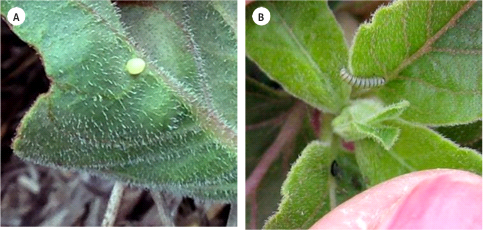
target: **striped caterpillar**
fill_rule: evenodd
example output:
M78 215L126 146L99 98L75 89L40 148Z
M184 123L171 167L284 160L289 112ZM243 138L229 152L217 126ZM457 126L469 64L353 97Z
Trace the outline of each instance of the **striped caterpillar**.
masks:
M363 78L355 77L348 73L346 69L342 68L340 71L340 75L343 80L353 86L360 88L370 88L378 86L384 85L386 81L385 79L381 77Z

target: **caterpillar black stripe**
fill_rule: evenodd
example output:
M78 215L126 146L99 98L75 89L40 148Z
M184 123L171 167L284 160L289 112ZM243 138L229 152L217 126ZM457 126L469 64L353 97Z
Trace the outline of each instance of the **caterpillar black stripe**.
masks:
M355 77L348 73L346 69L342 68L340 72L340 75L344 81L348 83L353 86L361 88L370 88L383 85L386 83L385 79L381 77L363 78Z

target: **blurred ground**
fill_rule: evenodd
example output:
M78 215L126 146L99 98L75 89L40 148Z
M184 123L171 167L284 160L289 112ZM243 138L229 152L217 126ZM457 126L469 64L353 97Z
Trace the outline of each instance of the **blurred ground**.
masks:
M87 174L49 168L25 162L13 155L10 146L20 120L38 95L48 90L49 82L45 75L42 64L35 51L13 34L3 20L1 26L1 175L1 226L100 226L114 182ZM226 226L230 205L195 202L189 198L176 198L166 194L171 213L177 226ZM115 226L162 226L156 208L150 194L147 190L127 187L124 193Z

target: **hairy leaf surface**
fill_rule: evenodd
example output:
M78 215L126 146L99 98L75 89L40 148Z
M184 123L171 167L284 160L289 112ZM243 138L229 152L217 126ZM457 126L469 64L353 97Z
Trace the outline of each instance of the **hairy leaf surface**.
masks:
M315 107L331 113L338 113L349 101L350 87L342 81L339 75L339 70L347 64L348 50L344 41L343 34L325 1L310 1L306 2L286 1L276 1L272 2L263 1L251 3L247 8L246 25L247 55L252 59L273 79L281 84L285 90ZM252 19L252 14L255 9L263 6L271 12L270 21L267 25L261 26L255 24Z
M144 187L166 190L179 195L218 201L234 201L236 197L236 110L236 37L232 23L226 21L227 15L233 16L237 12L221 12L234 8L218 7L209 2L119 2L119 8L106 1L18 1L2 1L2 15L6 14L11 7L20 7L25 11L27 20L21 25L12 28L24 40L36 48L42 57L47 74L52 80L50 91L39 98L23 119L13 146L15 153L25 159L42 164L85 170L107 176ZM146 63L146 68L138 75L130 75L126 69L126 62L133 58L142 58Z
M375 14L371 23L362 25L357 33L350 54L350 70L355 76L364 77L378 76L386 78L386 85L377 89L376 94L387 104L408 100L410 104L408 110L401 116L406 120L423 124L436 126L468 123L481 119L482 97L482 71L481 67L482 57L481 53L482 45L481 29L482 25L481 1L397 1L389 6L380 8Z
M384 123L390 126L398 127L402 132L391 150L386 150L374 141L369 139L365 139L360 141L356 141L356 158L362 173L367 178L370 185L374 185L403 174L415 171L439 168L446 168L466 170L481 175L482 167L482 159L480 154L471 149L460 147L451 141L442 137L431 129L399 120L400 121L388 121Z
M310 227L327 212L331 210L330 201L330 190L335 191L335 183L330 173L331 163L335 156L331 153L330 146L319 141L312 141L304 150L291 169L282 187L282 192L283 198L279 207L279 211L266 222L264 229L306 229ZM335 200L335 192L332 199Z

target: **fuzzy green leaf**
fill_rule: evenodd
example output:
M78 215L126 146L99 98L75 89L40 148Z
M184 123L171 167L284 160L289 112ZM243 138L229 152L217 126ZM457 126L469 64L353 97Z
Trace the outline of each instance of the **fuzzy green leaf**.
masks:
M402 116L405 120L424 124L437 126L467 123L481 119L482 97L482 71L481 67L482 57L481 53L482 45L481 32L482 22L481 1L413 1L404 0L395 2L389 6L380 8L375 14L371 23L362 25L355 38L350 57L350 70L356 76L364 77L379 76L386 78L387 82L384 87L377 88L375 93L387 104L408 100L411 105Z
M339 135L347 141L355 141L370 137L381 144L387 150L391 149L399 134L399 129L391 126L382 125L381 122L388 120L397 119L409 105L408 101L404 101L384 107L381 102L371 99L354 100L351 106L344 108L341 114L331 122L335 133Z
M476 142L482 138L482 120L470 124L466 124L462 125L446 127L440 127L433 129L443 136L459 144L465 146L471 145ZM481 146L479 149L481 150Z
M372 126L360 123L354 122L356 123L353 123L355 130L358 133L366 137L367 137L371 138L379 143L387 150L389 150L394 144L398 137L399 133L399 129L394 127L388 126Z
M482 160L481 155L471 149L461 148L449 140L444 138L432 130L422 126L416 125L399 120L397 121L388 121L384 123L389 126L397 127L401 130L401 134L391 150L386 150L374 141L367 139L360 140L355 142L356 158L362 173L367 178L370 185L374 185L403 174L410 172L428 169L443 168L460 169L470 171L481 175L482 167Z
M335 193L336 187L335 182L330 172L332 162L335 157L330 150L330 146L319 141L312 141L304 150L291 169L282 187L282 192L283 198L277 213L268 220L263 229L306 229L310 227L319 219L331 209L331 204L330 200L336 200ZM332 198L330 191L333 191Z
M49 92L39 97L22 121L13 145L14 152L22 158L46 165L85 170L144 187L166 190L174 194L216 201L235 201L237 164L236 147L236 38L231 23L227 23L219 8L207 2L118 2L121 16L117 13L118 9L108 1L2 1L2 15L6 14L11 7L20 7L26 12L26 20L22 25L13 27L16 34L36 48L42 57L47 74L53 81ZM141 69L138 64L125 64L133 58L141 58L147 64L138 75L129 75L128 70Z
M339 75L339 70L347 64L348 53L343 34L326 2L322 1L298 2L283 1L266 2L262 1L252 3L247 7L246 20L246 31L247 55L252 59L273 79L281 84L285 90L315 107L331 113L337 113L349 102L350 87L342 81ZM267 25L259 26L253 22L252 14L255 9L263 6L271 12L271 19Z
M354 153L347 152L343 148L333 144L330 148L318 141L314 141L306 147L299 159L290 171L282 189L285 198L279 206L278 212L267 221L265 228L272 229L304 229L309 227L332 209L364 190L366 187L356 161ZM324 166L330 162L330 167ZM330 176L326 175L328 168ZM309 150L315 150L315 152L307 151ZM335 156L335 160L331 159Z

